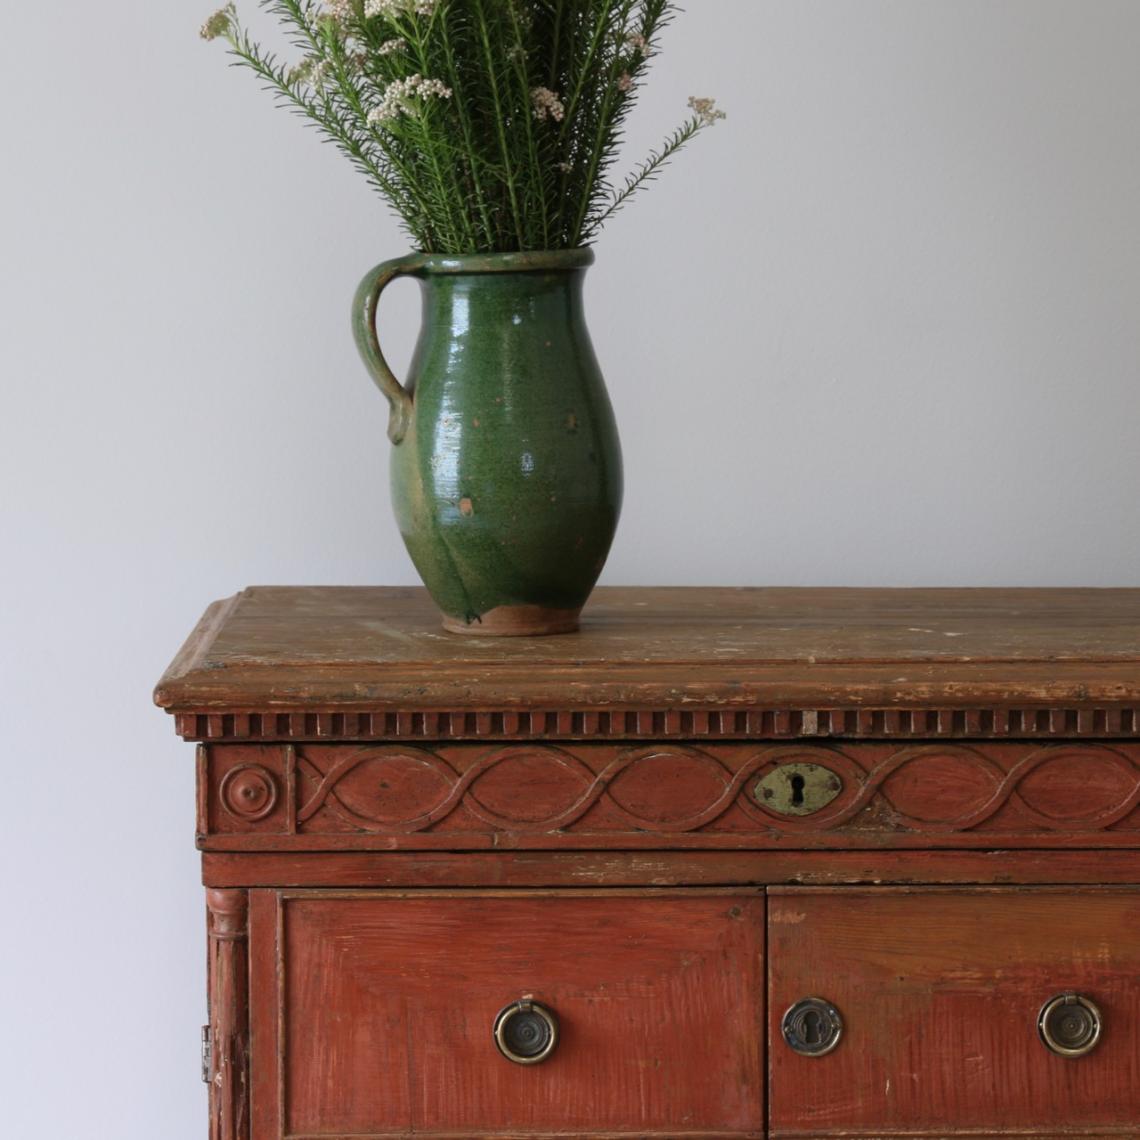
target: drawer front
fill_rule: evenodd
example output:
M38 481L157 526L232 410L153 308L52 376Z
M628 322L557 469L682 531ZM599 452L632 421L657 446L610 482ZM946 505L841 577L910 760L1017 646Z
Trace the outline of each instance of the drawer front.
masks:
M1043 743L1034 741L750 743L672 742L491 744L412 742L393 744L209 744L201 749L199 832L203 848L222 851L596 849L803 849L1140 847L1140 744L1120 742Z
M1134 891L878 889L772 890L769 901L771 1125L775 1137L1013 1135L1138 1135L1140 1121L1140 894ZM1058 1056L1043 1043L1038 1018L1049 1000L1061 995L1075 995L1094 1006L1099 1019L1082 1004L1076 1022L1060 1011L1048 1021L1057 1045L1088 1046L1086 1031L1099 1025L1099 1038L1082 1057ZM814 1025L790 1024L784 1013L809 996L821 998L835 1009L843 1026L835 1048L821 1055L803 1056L787 1043L817 1048L830 1042L830 1018L817 1010Z
M277 946L277 985L254 995L255 1064L280 1065L278 1073L254 1075L254 1138L376 1137L424 1133L443 1136L525 1135L754 1136L764 1135L764 898L756 892L570 892L555 893L307 893L277 896L276 912L255 908L254 946ZM503 1032L506 1047L535 1042L534 1006L553 1014L558 1040L548 1058L536 1064L516 1064L501 1053L492 1035L497 1014L522 1000L525 1017ZM278 1024L279 1058L258 1052L257 1026ZM264 930L255 920L265 910Z

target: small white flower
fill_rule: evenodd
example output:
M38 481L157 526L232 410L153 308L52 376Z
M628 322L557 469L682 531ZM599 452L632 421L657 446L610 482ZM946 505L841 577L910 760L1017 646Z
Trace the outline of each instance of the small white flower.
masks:
M389 56L401 50L405 47L405 41L398 38L393 38L382 43L378 49L378 54L382 56Z
M561 123L565 115L565 106L555 92L545 87L539 87L532 90L531 95L535 118L540 121L545 121L549 118Z
M694 111L702 126L711 126L716 122L727 118L726 112L716 109L716 99L691 97L688 102L688 106Z
M329 63L316 57L308 57L286 74L286 79L290 86L301 84L307 85L315 89L323 86L329 76L331 68Z
M233 12L232 7L228 6L215 12L201 25L200 34L201 38L207 41L212 41L224 35L230 30Z
M438 79L429 79L417 74L406 79L393 81L386 89L380 103L369 112L368 121L372 126L378 126L396 119L401 114L411 113L414 108L414 100L426 100L434 97L444 99L452 99L453 91Z
M313 67L313 60L308 59L288 70L286 77L286 81L291 86L295 86L303 83L307 83Z
M639 54L646 59L650 57L652 53L652 49L651 45L645 36L636 32L630 32L625 38L625 42L635 50Z
M353 8L351 0L324 0L323 4L318 6L318 18L323 17L331 18L339 23L345 21L353 15Z
M429 16L433 14L438 4L438 0L365 0L364 13L366 18L384 17L390 19L394 19L406 14L413 14L423 16Z
M625 72L620 77L617 84L618 90L623 93L627 93L633 89L634 85L633 79L629 72Z

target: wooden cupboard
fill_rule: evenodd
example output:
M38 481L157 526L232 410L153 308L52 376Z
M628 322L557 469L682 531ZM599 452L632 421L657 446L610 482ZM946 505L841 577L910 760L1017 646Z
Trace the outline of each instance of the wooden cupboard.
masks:
M258 588L211 607L155 692L185 738L198 743L198 837L207 892L210 983L206 1065L212 1140L373 1140L383 1137L767 1137L1138 1136L1140 1121L1140 590L599 590L579 635L491 642L441 632L420 590Z

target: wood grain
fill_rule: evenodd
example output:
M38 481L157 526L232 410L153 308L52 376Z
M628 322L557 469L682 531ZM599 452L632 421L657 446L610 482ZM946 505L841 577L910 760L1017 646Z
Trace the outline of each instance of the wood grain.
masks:
M1140 1134L1140 590L600 590L578 635L493 643L444 634L422 590L257 588L212 606L155 691L197 750L197 828L209 905L211 1068L210 1140L541 1139L792 1137L1032 1137L1036 1140ZM565 1039L551 1062L526 1070L501 1059L489 1038L495 1012L528 992L564 1017ZM1090 1057L1067 1062L1048 1054L1035 1035L1041 1003L1061 990L1085 991L1107 1013L1104 1039ZM837 1002L848 1023L840 1048L824 1059L800 1059L779 1038L782 1011L809 994ZM762 793L796 765L827 769L840 785L814 814L782 814Z
M246 890L209 889L207 893L209 1017L211 1060L209 1070L210 1140L248 1140L250 1124L249 1103L249 1059L247 931L248 897Z
M173 712L239 716L267 710L344 712L390 710L408 716L466 711L627 710L634 716L703 707L709 712L750 707L806 710L919 708L955 709L1065 706L1069 712L1124 706L1140 706L1140 590L603 589L596 593L579 634L499 643L442 633L425 591L410 589L372 588L261 587L212 608L157 687L156 702Z
M994 851L788 852L506 852L340 853L300 852L262 854L209 852L202 857L203 882L215 887L604 887L730 886L734 885L1013 884L1140 884L1140 856L1134 851Z
M214 850L366 849L721 848L1043 847L1140 846L1140 745L997 743L852 743L841 745L704 744L666 742L658 744L450 746L204 745L208 773L198 792L207 798L198 812L210 830L199 835L201 847ZM808 764L826 771L835 780L836 796L819 811L795 816L771 807L757 789L762 779Z
M284 897L280 1004L288 1013L282 1063L288 1136L490 1135L588 1134L761 1136L764 1130L763 897L753 890L671 893L526 893L301 894ZM499 1008L528 995L554 1009L561 1020L561 1041L551 1060L534 1067L515 1066L497 1054L490 1029Z
M266 889L249 890L249 976L250 980L249 1013L251 1056L251 1140L278 1140L282 1135L282 1089L279 1060L282 1031L282 1011L277 1000L280 934L280 911L277 891Z
M1134 1135L1140 1115L1136 1092L1140 1084L1140 892L1123 890L995 889L953 890L774 889L769 895L769 1021L772 1136L899 1135L957 1136L979 1132L1043 1135L1051 1130ZM1089 996L1104 1011L1103 1039L1092 1054L1074 1061L1053 1056L1037 1039L1036 1018L1044 1002L1069 989ZM806 996L822 996L839 1008L845 1023L844 1037L834 1053L815 1059L798 1056L781 1042L780 1021L791 1004Z

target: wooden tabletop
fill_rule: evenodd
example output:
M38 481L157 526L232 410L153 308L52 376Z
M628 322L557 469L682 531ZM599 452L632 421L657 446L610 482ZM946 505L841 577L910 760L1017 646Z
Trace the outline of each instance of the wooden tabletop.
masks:
M806 706L879 707L1056 704L1087 708L1140 701L1140 589L970 589L604 588L596 591L578 634L538 639L485 639L445 633L425 590L408 588L254 587L210 608L157 687L155 701L170 711L256 709L407 709L687 707Z

